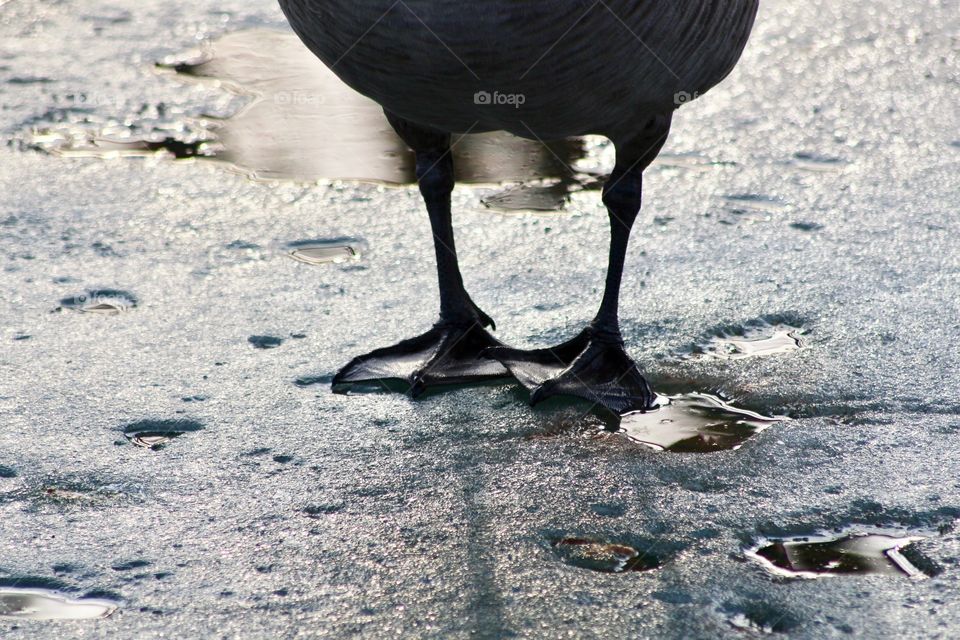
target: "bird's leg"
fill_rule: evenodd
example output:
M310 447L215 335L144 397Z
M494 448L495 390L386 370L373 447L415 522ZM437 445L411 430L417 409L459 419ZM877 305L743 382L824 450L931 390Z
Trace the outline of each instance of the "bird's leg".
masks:
M640 210L642 190L642 172L658 154L669 132L669 115L653 119L636 138L618 148L616 167L605 185L602 198L609 215L611 239L605 289L598 313L590 324L574 338L553 348L525 351L503 347L492 349L490 355L503 363L518 380L531 391L531 405L554 395L569 395L581 397L619 413L651 408L657 398L635 363L625 351L619 327L618 306L621 281L630 232Z
M459 267L452 224L451 205L451 195L454 185L453 159L449 147L437 149L422 150L416 153L416 168L419 188L427 209L433 234L437 266L440 303L440 324L480 324L481 328L488 326L495 329L495 322L474 303L465 289Z
M459 270L451 218L451 195L454 185L453 163L448 135L428 131L389 115L391 123L415 151L418 183L428 212L435 245L440 299L440 318L433 328L421 335L353 359L334 377L333 386L337 388L346 383L387 379L401 379L410 382L410 395L417 396L429 387L504 377L509 374L499 362L481 356L488 348L504 346L485 330L486 326L494 326L492 319L479 309L467 293Z

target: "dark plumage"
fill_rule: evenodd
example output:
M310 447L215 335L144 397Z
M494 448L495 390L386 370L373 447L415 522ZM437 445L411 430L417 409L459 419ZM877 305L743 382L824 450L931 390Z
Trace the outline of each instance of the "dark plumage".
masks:
M614 140L630 135L646 114L675 108L675 96L681 92L691 96L703 94L731 72L747 40L757 8L758 0L555 0L551 1L373 0L279 0L294 30L310 49L352 87L403 118L449 132L505 130L523 137L533 137L525 124L541 139L599 133ZM507 105L495 110L473 104L476 91L495 92L524 95L527 101L519 110Z
M647 408L655 396L623 348L617 320L617 298L629 231L640 208L643 171L657 155L668 134L673 110L709 90L733 69L745 45L757 11L758 0L390 0L280 0L280 5L301 40L350 86L380 103L394 127L416 153L419 180L436 241L441 300L441 320L431 331L410 341L357 358L341 371L334 383L381 377L408 377L415 393L430 384L485 378L505 373L492 356L533 391L533 402L556 392L584 396L617 411ZM450 133L504 130L526 138L545 140L595 133L610 138L617 147L617 163L602 195L611 217L611 253L605 294L597 317L578 337L553 349L525 352L504 347L483 329L493 322L473 304L462 285L450 222L449 196L453 186Z

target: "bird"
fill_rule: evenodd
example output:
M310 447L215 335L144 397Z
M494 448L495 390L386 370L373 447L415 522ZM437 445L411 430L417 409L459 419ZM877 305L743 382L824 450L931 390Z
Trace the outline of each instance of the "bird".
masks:
M667 141L675 111L721 82L738 63L756 19L758 0L392 0L278 0L285 17L304 45L349 86L380 104L390 125L414 153L417 180L434 238L440 305L438 322L423 334L354 358L333 377L332 386L390 378L406 379L413 397L438 386L512 376L530 391L531 405L554 396L578 396L619 414L655 408L657 397L638 365L627 353L619 322L619 295L630 234L641 209L643 174ZM494 321L472 300L463 283L452 226L451 194L455 185L452 149L460 135L498 130L541 142L591 135L605 136L615 147L615 164L600 194L610 222L609 257L604 289L596 315L576 336L551 348L524 350L509 347L493 337Z

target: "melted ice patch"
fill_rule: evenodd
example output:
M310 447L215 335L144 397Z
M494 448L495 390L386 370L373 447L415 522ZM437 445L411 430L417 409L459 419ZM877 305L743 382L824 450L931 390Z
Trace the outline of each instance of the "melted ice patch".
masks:
M189 420L143 420L126 426L123 431L126 438L133 444L139 447L154 450L158 450L172 440L185 434L199 431L203 429L203 425L197 422Z
M358 257L359 253L355 248L349 245L317 245L313 246L307 246L295 249L288 254L293 259L306 264L315 265L344 262Z
M137 298L132 294L125 291L109 289L93 289L60 300L60 307L87 313L95 313L112 315L121 313L136 307L138 303Z
M723 196L727 204L726 208L732 212L745 211L757 211L769 213L774 213L782 211L787 208L787 204L775 197L760 194L748 193Z
M848 163L843 158L826 156L815 153L797 152L791 160L790 164L800 169L807 171L821 173L842 171Z
M368 245L362 238L354 237L335 237L331 238L317 238L303 239L287 242L282 247L290 258L302 263L316 266L328 264L335 264L359 260L362 254L366 252Z
M900 552L905 548L924 538L920 536L908 536L874 533L855 533L809 536L768 540L747 552L747 556L763 565L769 571L778 576L809 578L842 575L878 575L920 577L926 575Z
M728 332L722 332L710 338L696 347L690 357L704 359L736 360L750 357L775 355L795 351L804 348L803 329L782 323L771 324L763 323Z
M659 558L641 552L629 545L582 538L568 537L554 542L554 549L563 562L570 565L606 573L622 573L630 571L645 571L657 568L663 564Z
M69 620L106 618L116 611L119 605L111 600L87 598L73 599L57 592L40 589L25 589L4 587L0 589L0 618L28 619L33 620Z
M658 451L705 453L723 450L735 450L741 447L747 439L761 432L775 423L788 419L784 417L769 417L744 409L738 408L714 396L701 393L691 393L671 396L658 395L656 409L640 412L632 412L621 416L620 433L633 441Z

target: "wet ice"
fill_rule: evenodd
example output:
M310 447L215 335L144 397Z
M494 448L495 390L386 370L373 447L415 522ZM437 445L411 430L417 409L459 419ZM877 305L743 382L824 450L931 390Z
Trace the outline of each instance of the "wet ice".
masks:
M814 3L805 10L782 0L765 2L743 64L717 90L680 110L665 153L644 176L644 206L628 256L621 310L626 344L643 369L670 396L698 390L764 417L791 414L732 450L703 455L647 452L623 433L596 437L597 421L584 405L530 409L512 383L455 389L413 402L401 394L329 394L329 375L353 355L419 331L435 320L436 298L429 230L416 189L354 182L348 178L410 180L410 161L370 113L378 161L343 142L329 143L331 129L289 119L264 153L264 134L283 116L309 116L310 105L284 112L268 95L245 117L252 95L225 90L226 73L194 78L153 69L154 60L179 59L194 45L236 32L253 76L276 81L284 51L250 49L249 32L273 27L295 45L275 3L229 0L216 7L149 0L127 6L129 21L86 20L118 13L98 0L80 5L17 0L0 8L0 135L0 320L0 465L17 473L0 479L4 575L63 576L62 593L135 603L111 618L59 622L69 637L150 637L190 629L200 636L285 637L292 625L332 637L608 637L723 638L770 632L806 640L830 637L899 638L960 629L956 574L960 403L956 349L958 153L952 34L960 29L950 3ZM517 347L545 347L589 323L603 281L608 223L595 186L614 161L605 140L585 139L572 149L477 139L460 162L470 181L453 192L457 246L470 295L498 321L498 338ZM855 574L807 581L780 577L742 553L756 544L850 530L924 538L899 552L931 579ZM551 543L562 538L588 538L612 558L663 540L687 545L653 571L608 573L568 564ZM800 348L736 358L686 357L724 332L741 341L755 318L802 329ZM157 453L129 445L121 425L188 416L207 430L183 435ZM289 259L290 239L364 239L360 260L312 266ZM139 304L124 315L49 313L60 301L92 289L134 293ZM49 637L44 623L4 619L0 636L17 640ZM169 146L71 154L98 139ZM281 348L265 353L246 341L262 333L285 340ZM156 565L126 572L110 568L141 557ZM354 142L372 130L339 126ZM533 437L560 421L562 437ZM561 211L527 211L543 201ZM511 215L490 215L507 199Z

